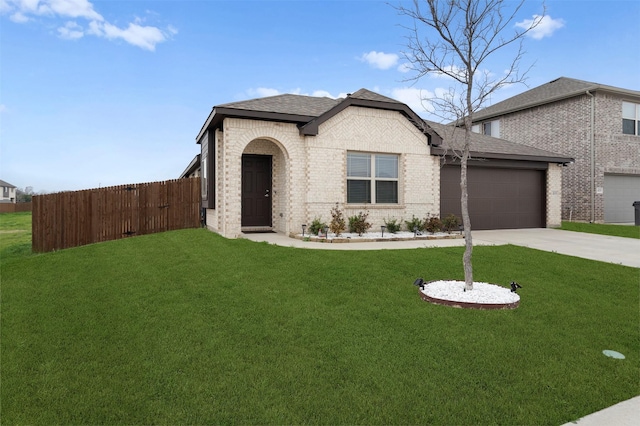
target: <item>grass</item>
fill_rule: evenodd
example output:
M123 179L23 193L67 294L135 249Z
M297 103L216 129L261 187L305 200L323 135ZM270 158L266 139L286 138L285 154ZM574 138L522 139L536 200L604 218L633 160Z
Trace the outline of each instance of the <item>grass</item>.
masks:
M572 231L590 233L606 235L640 239L640 227L636 226L623 225L601 224L577 222L571 222L563 221L560 229Z
M20 212L18 213L6 213L0 214L0 260L5 260L14 257L23 257L31 253L31 212Z
M2 257L1 413L4 424L562 424L639 394L640 354L638 269L511 246L479 247L474 248L475 279L505 285L514 279L523 285L521 307L510 311L471 311L431 305L421 300L412 284L416 277L462 279L461 248L365 251L303 250L222 238L201 228L144 236L44 254ZM625 361L604 357L603 349L612 349L627 355Z

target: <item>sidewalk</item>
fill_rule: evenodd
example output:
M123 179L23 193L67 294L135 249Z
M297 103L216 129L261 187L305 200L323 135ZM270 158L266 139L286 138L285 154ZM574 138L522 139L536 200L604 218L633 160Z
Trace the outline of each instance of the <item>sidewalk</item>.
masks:
M579 425L580 426L637 426L640 422L640 396L624 401L602 410L586 416L575 421L564 424L563 426Z

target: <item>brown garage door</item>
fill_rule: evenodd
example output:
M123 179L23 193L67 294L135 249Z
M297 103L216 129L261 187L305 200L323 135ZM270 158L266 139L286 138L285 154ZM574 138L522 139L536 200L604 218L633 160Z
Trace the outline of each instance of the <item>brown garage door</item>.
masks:
M541 170L480 167L468 167L468 177L469 209L472 229L480 230L485 229L500 229L537 228L546 226L545 215L545 173ZM460 167L455 165L446 165L441 170L441 217L446 217L450 212L461 218L460 199Z

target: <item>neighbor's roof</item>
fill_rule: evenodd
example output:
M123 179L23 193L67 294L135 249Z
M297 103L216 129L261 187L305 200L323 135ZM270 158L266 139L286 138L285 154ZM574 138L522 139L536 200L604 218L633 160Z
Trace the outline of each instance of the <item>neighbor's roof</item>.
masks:
M15 188L17 187L5 181L1 180L0 181L0 186L2 187Z
M561 77L550 82L534 88L488 107L474 113L473 120L476 121L483 120L529 108L585 94L588 92L603 91L640 98L640 91L631 90L574 79Z
M479 159L491 159L535 161L557 163L569 163L574 161L572 157L567 157L561 154L493 137L478 133L472 133L470 144L470 154L472 158ZM464 138L465 132L463 128L452 125L446 125L428 121L427 124L443 137L443 142L441 146L431 148L432 155L443 155L452 154L451 150L461 151L464 144Z
M397 111L402 114L420 130L429 137L429 142L433 145L438 145L441 139L437 133L427 126L423 120L405 104L393 99L365 89L361 89L345 98L334 99L326 97L317 97L289 94L280 95L230 103L222 104L214 107L199 133L196 139L198 143L205 132L209 129L221 127L224 118L230 117L294 123L298 126L302 135L318 135L318 126L349 106L356 106Z

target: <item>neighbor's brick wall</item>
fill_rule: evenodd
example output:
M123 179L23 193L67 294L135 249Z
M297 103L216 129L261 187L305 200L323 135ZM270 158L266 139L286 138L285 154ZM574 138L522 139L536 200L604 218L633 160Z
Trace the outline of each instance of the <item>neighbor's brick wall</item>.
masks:
M562 219L568 219L570 212L574 220L591 220L591 168L590 139L591 97L586 94L507 115L500 118L501 138L545 149L575 158L575 163L563 169L562 178ZM621 128L622 97L597 91L595 95L595 151L596 155L595 188L604 188L604 174L609 173L640 174L640 137L623 135ZM604 194L595 193L595 222L602 222L604 218Z

